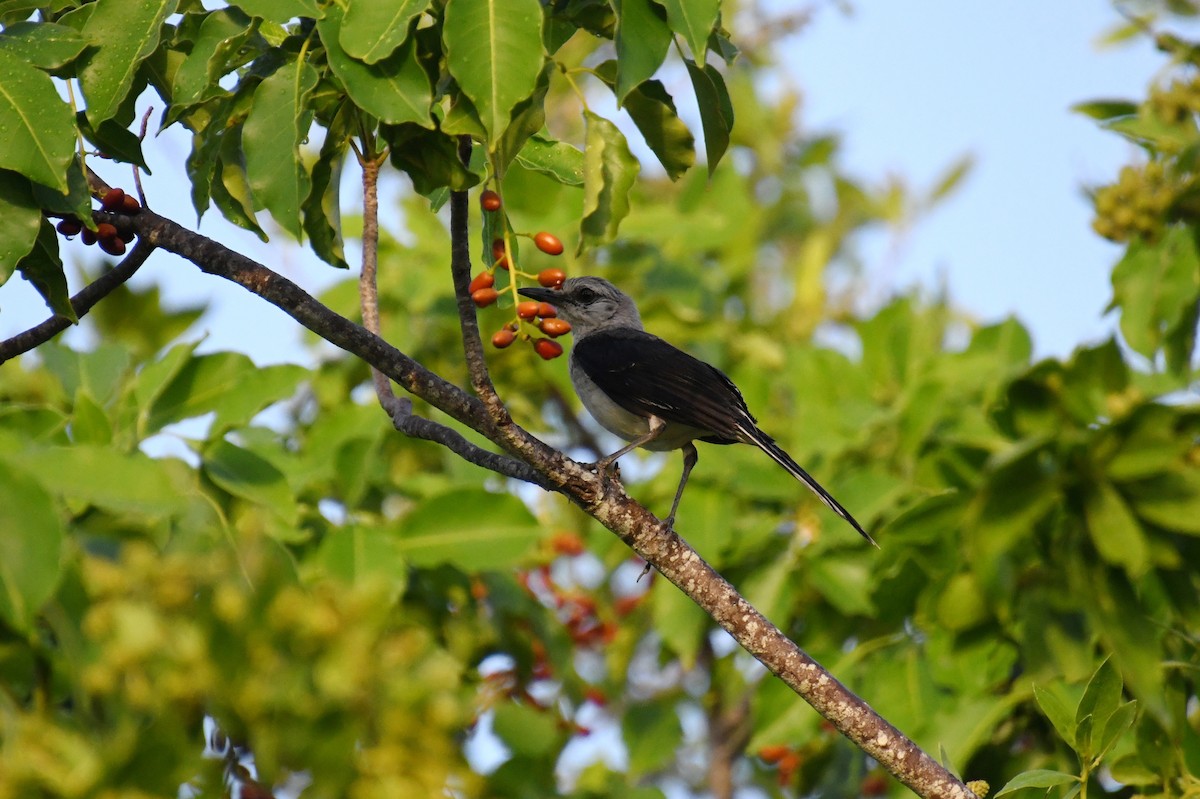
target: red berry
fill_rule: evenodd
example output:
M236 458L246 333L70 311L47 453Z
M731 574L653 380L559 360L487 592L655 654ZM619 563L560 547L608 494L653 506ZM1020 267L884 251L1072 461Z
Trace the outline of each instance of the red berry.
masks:
M469 285L469 293L473 295L478 289L489 288L493 286L495 281L493 275L489 272L482 272L473 279Z
M64 236L73 236L79 234L83 227L81 221L74 217L68 217L61 220L57 226L57 231Z
M101 198L101 205L104 210L109 211L115 211L122 210L126 194L121 188L112 188Z
M141 211L141 206L137 198L131 195L125 194L121 210L127 215L133 215Z
M116 256L120 256L124 254L126 250L126 245L124 241L118 237L99 239L99 245L102 250L110 255Z
M511 345L515 339L515 334L507 328L503 328L495 333L491 340L492 346L498 349L503 349Z
M559 238L548 232L542 231L534 235L534 244L542 251L547 254L556 256L561 254L564 250L564 246L562 242Z
M523 301L517 304L517 315L522 319L528 320L535 318L538 314L539 303L536 301Z
M472 299L477 306L481 308L486 307L496 302L499 295L495 289L489 287L480 289L472 293Z
M492 252L493 260L497 260L503 257L506 253L505 243L503 238L498 238L493 240L492 245Z
M543 319L539 326L540 330L547 335L553 337L557 337L565 334L571 331L571 325L565 320L553 318Z
M549 339L542 338L534 341L534 348L538 355L545 360L550 360L558 357L562 355L563 349L562 345Z
M86 245L91 245L96 243L97 237L96 231L89 228L84 227L81 232L81 241Z
M565 271L555 268L550 268L540 272L537 277L539 284L545 287L553 288L557 288L561 287L566 278Z
M102 242L118 238L118 232L116 227L110 223L102 222L97 225L96 232L97 239Z
M500 268L506 271L510 271L510 266L509 261L506 255L501 255L495 262L493 266Z
M540 302L538 306L538 311L537 316L544 319L555 318L557 315L556 309L551 304L544 302Z
M495 191L489 190L485 190L481 195L480 200L481 206L484 211L493 212L498 211L501 206L501 201L500 197Z

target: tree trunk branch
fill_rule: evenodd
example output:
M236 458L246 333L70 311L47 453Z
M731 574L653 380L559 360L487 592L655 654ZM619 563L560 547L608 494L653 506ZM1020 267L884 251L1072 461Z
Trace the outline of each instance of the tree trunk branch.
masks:
M761 614L687 544L645 508L627 496L619 482L569 458L536 439L506 417L496 420L485 403L435 374L384 341L317 302L295 284L254 261L148 211L128 220L146 241L188 259L205 272L231 280L285 311L309 330L368 363L409 391L480 433L524 462L541 478L531 481L562 493L619 536L630 547L693 600L746 649L864 751L920 796L953 799L973 799L974 793L825 670ZM469 460L490 469L495 466L476 459L479 453L467 450ZM455 271L456 295L461 293L462 273Z

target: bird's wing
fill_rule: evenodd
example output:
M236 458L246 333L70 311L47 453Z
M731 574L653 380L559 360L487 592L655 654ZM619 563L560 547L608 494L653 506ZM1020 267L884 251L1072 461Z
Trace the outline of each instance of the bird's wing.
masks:
M591 333L575 343L573 354L576 363L600 389L625 410L644 417L656 416L667 421L711 431L713 443L730 443L744 439L740 432L748 423L751 428L755 423L738 389L724 373L651 334L631 328L618 328Z

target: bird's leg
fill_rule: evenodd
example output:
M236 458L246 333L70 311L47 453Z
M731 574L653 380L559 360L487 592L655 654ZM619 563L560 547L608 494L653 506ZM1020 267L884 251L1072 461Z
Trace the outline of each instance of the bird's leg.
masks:
M682 475L675 495L670 513L664 520L668 527L673 529L675 515L690 473L698 461L698 452L693 443L688 441L682 448L684 455L684 465Z
M630 442L625 446L612 454L599 460L595 464L598 472L610 471L617 460L621 457L635 449L649 443L659 436L666 427L665 421L652 415L648 420L649 428L646 434Z

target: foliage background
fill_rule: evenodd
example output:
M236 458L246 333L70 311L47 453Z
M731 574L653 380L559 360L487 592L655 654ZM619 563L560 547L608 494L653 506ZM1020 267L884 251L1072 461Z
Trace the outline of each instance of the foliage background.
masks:
M289 768L310 771L313 795L427 795L448 784L470 795L652 794L715 784L714 763L742 787L846 795L893 790L849 745L831 736L808 708L726 646L669 584L630 585L628 551L559 498L532 495L533 513L492 479L433 445L400 438L357 388L367 379L363 365L330 357L314 368L257 367L244 356L173 344L197 312L162 309L154 294L119 292L88 319L98 344L77 350L52 343L0 373L0 545L4 564L0 796L163 795L185 780L219 794L222 763L202 761L199 730L204 713L253 750L264 783L282 782ZM648 327L729 371L762 422L885 542L882 554L866 551L753 450L708 448L680 510L680 531L763 610L884 715L968 778L1074 785L1113 790L1097 771L1149 793L1188 794L1200 769L1195 690L1199 495L1196 408L1175 394L1189 384L1198 266L1187 207L1163 214L1159 235L1133 244L1117 280L1124 337L1034 364L1030 336L1015 319L979 328L939 296L903 295L865 318L857 314L858 234L904 217L914 198L854 180L839 169L836 138L797 129L790 97L763 98L755 83L771 54L754 49L726 73L736 117L732 155L710 176L694 168L677 183L644 175L618 238L567 269L601 272L641 298ZM403 201L408 236L382 243L385 337L439 373L463 382L442 223L413 195ZM563 363L544 365L517 348L492 358L494 376L515 417L585 457L612 444L575 423ZM515 167L503 183L515 229L569 231L582 213L580 191ZM1101 116L1190 181L1186 144L1195 127L1179 120L1169 141L1151 104ZM623 769L559 758L597 725L617 724L628 756ZM470 770L459 744L478 719L490 723L512 757L488 775ZM552 83L551 124L560 139L582 141L572 95ZM149 459L139 447L172 424L202 417L207 424L174 428L187 456ZM675 461L633 489L653 509L670 500ZM322 297L336 310L353 315L357 299L349 282ZM485 329L508 318L491 309L480 314Z

